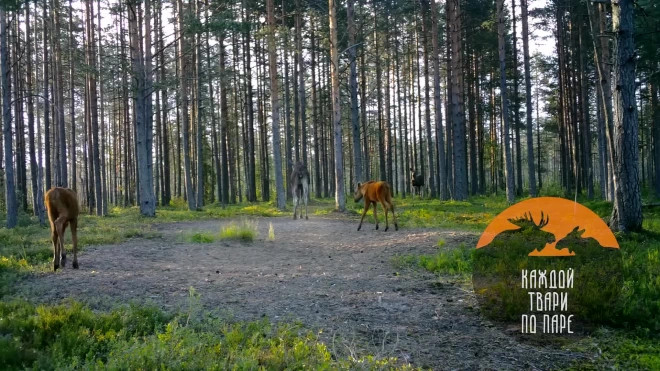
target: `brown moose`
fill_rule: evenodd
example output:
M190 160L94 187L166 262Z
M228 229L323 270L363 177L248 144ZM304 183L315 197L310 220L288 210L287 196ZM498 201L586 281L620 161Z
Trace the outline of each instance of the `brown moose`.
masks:
M75 270L79 268L77 257L77 230L79 211L79 205L76 192L68 188L54 187L49 190L45 195L45 204L48 214L51 230L51 236L54 250L53 269L55 272L60 266L64 267L66 260L66 251L64 245L64 235L67 227L70 223L70 228L72 237L73 253L73 260L72 265Z
M385 181L372 181L374 180L363 183L358 183L354 196L354 200L356 203L363 199L365 204L360 223L357 229L359 232L364 218L371 204L373 204L373 213L376 224L376 231L379 226L377 215L377 203L381 203L385 212L386 226L385 231L389 230L388 210L391 210L394 222L395 230L398 230L398 226L391 197L391 189L389 183Z

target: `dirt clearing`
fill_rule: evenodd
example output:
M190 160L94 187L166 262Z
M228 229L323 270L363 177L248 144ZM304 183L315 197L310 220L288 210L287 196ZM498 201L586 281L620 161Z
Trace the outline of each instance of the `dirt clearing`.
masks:
M357 221L334 217L311 216L309 220L292 220L288 218L257 218L259 235L253 243L218 241L208 244L188 243L183 236L194 231L217 232L232 220L222 220L158 225L161 237L152 239L133 239L121 244L91 247L79 255L80 271L71 269L70 264L56 273L36 274L22 281L18 289L22 296L38 302L57 303L69 297L85 302L95 309L105 309L130 302L153 302L168 310L186 309L190 286L200 294L203 307L240 320L255 320L265 316L273 321L300 321L309 329L322 331L321 338L335 354L393 356L418 366L441 370L525 370L561 368L582 355L519 343L481 318L474 295L459 284L439 280L432 274L411 269L396 270L391 261L395 255L436 253L438 239L446 240L445 248L452 248L463 242L474 245L479 237L472 233L437 230L401 228L397 231L374 230L373 219L366 218L361 232L356 231ZM273 225L275 240L267 242L269 223Z

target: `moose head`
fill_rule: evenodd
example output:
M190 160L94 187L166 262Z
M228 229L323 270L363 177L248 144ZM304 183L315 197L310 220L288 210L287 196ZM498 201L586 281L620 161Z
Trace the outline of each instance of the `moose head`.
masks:
M523 216L513 219L508 219L508 221L517 226L522 230L531 229L535 231L539 231L545 234L547 234L547 238L546 242L549 243L555 242L555 237L553 233L540 230L544 227L549 223L549 216L541 212L541 219L537 224L534 220L531 212L526 212Z

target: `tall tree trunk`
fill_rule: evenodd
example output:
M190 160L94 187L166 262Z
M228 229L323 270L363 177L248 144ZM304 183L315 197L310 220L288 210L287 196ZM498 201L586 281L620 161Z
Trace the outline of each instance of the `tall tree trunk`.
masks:
M302 33L303 9L300 5L300 0L296 0L296 14L295 19L297 32L296 33L296 52L298 67L298 90L299 88L298 96L300 103L300 121L301 129L300 138L302 146L302 160L306 167L308 162L307 159L308 154L307 151L307 139L306 108L305 71L304 64L302 40Z
M190 121L188 109L188 89L187 85L188 77L188 61L186 55L188 46L186 33L184 31L184 12L182 0L177 0L177 18L179 34L178 42L179 76L179 98L182 106L181 123L183 135L183 148L185 188L189 210L196 210L197 208L192 181L191 166L190 157L191 153L190 148L190 132L189 134Z
M72 0L69 0L69 49L70 73L69 77L70 93L70 142L69 146L70 150L70 159L71 167L70 174L71 180L70 184L72 190L77 191L77 180L76 145L76 135L75 112L75 87L74 83L75 69L74 71L75 63L73 63L75 46L73 28Z
M522 31L524 67L526 99L526 126L527 154L529 185L529 192L531 197L536 197L537 193L536 184L534 156L533 143L532 99L531 84L531 72L529 48L528 4L528 0L521 0ZM542 165L539 162L539 167Z
M153 171L150 153L152 148L152 120L151 95L152 85L151 78L152 74L151 63L151 28L150 21L151 15L150 0L145 0L145 28L144 47L145 53L143 57L139 30L142 25L138 20L140 8L135 4L128 4L128 13L131 43L131 59L133 72L134 90L137 94L134 99L135 109L135 122L137 158L138 190L140 209L141 215L155 217L156 202L153 187Z
M513 81L514 85L513 90L513 107L515 139L516 155L516 168L515 172L516 178L516 194L521 195L523 187L522 164L521 136L520 133L520 108L518 82L518 66L517 33L517 22L515 0L512 0L512 16L513 38L513 48L512 52L513 70Z
M30 3L26 4L25 18L26 38L27 72L26 80L27 98L28 130L29 150L29 156L32 197L33 209L33 214L39 216L40 221L44 221L44 216L39 206L38 179L38 167L36 157L36 147L34 121L33 77L32 40L30 17Z
M13 143L11 121L12 121L11 110L10 69L8 61L9 55L6 17L6 13L3 7L0 7L0 68L2 89L3 113L3 128L4 148L5 170L5 192L7 216L6 221L6 226L10 229L16 227L18 215L18 208L15 189L13 151Z
M358 88L357 75L356 30L354 18L354 0L348 0L347 5L348 32L349 42L350 77L349 79L351 103L351 123L352 127L354 167L353 171L355 184L361 181L367 181L363 179L362 158L362 153L360 141L360 128L358 106Z
M366 75L366 48L362 47L360 55L361 65L361 75L360 82L361 86L360 91L361 96L360 101L360 106L361 114L360 116L362 128L362 148L364 157L363 170L364 174L362 179L366 180L370 179L370 155L368 143L367 121L366 108L367 108L366 91L367 82ZM364 22L362 22L361 30L363 29ZM364 32L361 31L362 36L364 39Z
M321 168L320 149L321 145L319 135L320 135L319 128L321 124L320 115L317 113L320 108L320 104L317 100L317 84L316 73L317 57L315 39L314 16L310 14L311 52L311 65L312 91L313 114L312 119L314 127L314 178L315 198L321 198L321 180Z
M94 173L94 192L96 203L96 214L100 216L103 215L102 210L102 202L106 202L102 198L99 135L99 123L97 91L96 79L93 72L88 75L89 97L90 103L89 108L91 116L92 158ZM95 31L93 23L94 17L93 0L86 0L87 34L87 62L92 71L96 71L95 36Z
M196 63L195 72L197 85L196 88L196 109L195 109L197 125L196 136L196 154L197 160L196 199L197 209L201 209L204 205L204 196L205 192L204 181L204 153L203 149L205 140L204 136L206 129L202 119L204 115L202 101L203 92L202 73L201 33L197 32L193 37L195 44L195 55ZM200 1L194 1L196 15L196 19L200 19Z
M497 0L498 30L499 57L500 75L501 104L502 108L503 136L505 170L507 202L511 204L515 201L514 196L514 190L513 167L511 155L511 148L509 136L509 117L507 95L506 70L505 35L504 12L504 0Z
M332 102L333 110L334 140L335 178L335 194L336 208L340 211L345 211L346 206L343 165L342 128L341 123L341 111L339 99L340 94L339 85L339 59L338 54L336 8L336 0L329 0L330 49L331 57Z
M57 114L59 158L58 159L60 172L58 185L68 187L67 178L68 180L67 165L66 136L64 116L63 81L63 71L61 45L61 27L60 6L59 1L55 0L53 3L53 15L55 26L54 34L51 36L55 38L55 59L54 63L56 79L56 89L55 94L57 109Z
M248 15L248 10L247 1L243 0L244 18L244 22L248 25L245 28L243 36L244 38L245 78L245 100L247 116L247 125L248 147L246 153L247 159L246 180L247 190L246 197L249 202L256 202L256 167L255 162L254 115L253 98L251 65L250 50L250 29Z
M434 152L435 145L432 136L430 102L430 91L431 83L429 75L429 60L428 29L428 18L427 14L429 10L426 6L422 6L422 27L424 38L423 36L425 87L425 122L427 141L427 162L429 167L428 178L428 186L431 198L436 198L435 174L436 170L434 167L433 161L435 157ZM434 52L434 68L437 54ZM433 34L433 38L437 38L437 32ZM436 94L434 91L434 99Z
M163 113L162 128L163 137L162 138L163 170L163 185L161 201L163 206L169 205L172 196L171 189L170 147L168 123L169 113L167 84L161 84L161 109ZM158 40L158 49L164 52L158 53L160 58L160 80L165 83L167 74L166 74L164 37L162 29L162 2L157 2L157 13L160 26L157 31L159 35Z
M590 113L588 91L588 81L586 61L586 51L584 26L581 22L578 28L579 46L580 50L579 57L580 83L581 119L582 123L581 132L581 147L582 151L581 158L584 182L587 189L587 196L589 200L593 199L593 178L591 144Z
M652 82L650 90L651 94L651 109L653 117L652 122L653 150L654 174L654 190L656 197L660 197L660 107L658 101L658 85L656 81Z
M218 39L218 45L220 49L219 58L220 86L220 128L219 132L220 140L220 153L223 166L221 166L222 184L222 201L223 205L229 202L228 193L229 195L229 173L227 163L228 165L228 142L230 137L229 132L229 117L227 97L228 85L225 69L226 55L223 38L222 37Z
M615 201L610 224L611 228L625 232L641 230L643 220L640 187L638 176L638 123L635 93L635 48L634 39L633 0L613 0L612 5L612 20L615 37L614 62L614 78L612 83L614 94L613 99L615 166L615 198L619 200Z
M51 148L50 135L50 114L51 110L50 105L49 68L49 53L48 42L49 38L48 13L48 7L47 9L48 0L43 0L42 30L43 32L43 96L44 106L44 131L45 175L45 189L49 190L52 186Z
M451 28L451 35L452 57L451 61L452 91L452 117L453 135L454 171L454 189L453 198L457 200L463 200L467 199L468 188L467 181L467 170L465 132L465 124L463 98L462 55L462 40L461 36L462 28L460 19L461 15L460 4L459 0L452 0L451 3L450 13L452 17ZM503 44L501 47L501 53L505 52ZM505 97L505 91L501 94ZM504 71L504 67L500 68Z
M275 38L275 32L276 28L274 10L274 0L267 0L267 7L269 31L268 36L269 66L270 87L272 116L273 148L273 153L275 170L276 192L277 208L284 211L286 204L286 194L284 190L282 171L282 162L280 141L281 139L279 121L279 92L277 72L277 58ZM304 87L303 80L301 80L301 87L303 85L301 103L304 103ZM306 160L306 155L302 157Z

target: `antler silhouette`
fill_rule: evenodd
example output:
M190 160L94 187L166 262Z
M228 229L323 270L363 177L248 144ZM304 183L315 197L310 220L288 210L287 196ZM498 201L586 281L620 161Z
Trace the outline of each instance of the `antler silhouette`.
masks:
M540 229L547 225L549 222L549 215L545 215L542 210L541 213L541 219L538 224L534 221L533 216L531 212L526 212L523 216L518 218L516 221L529 221L536 226L536 228Z

